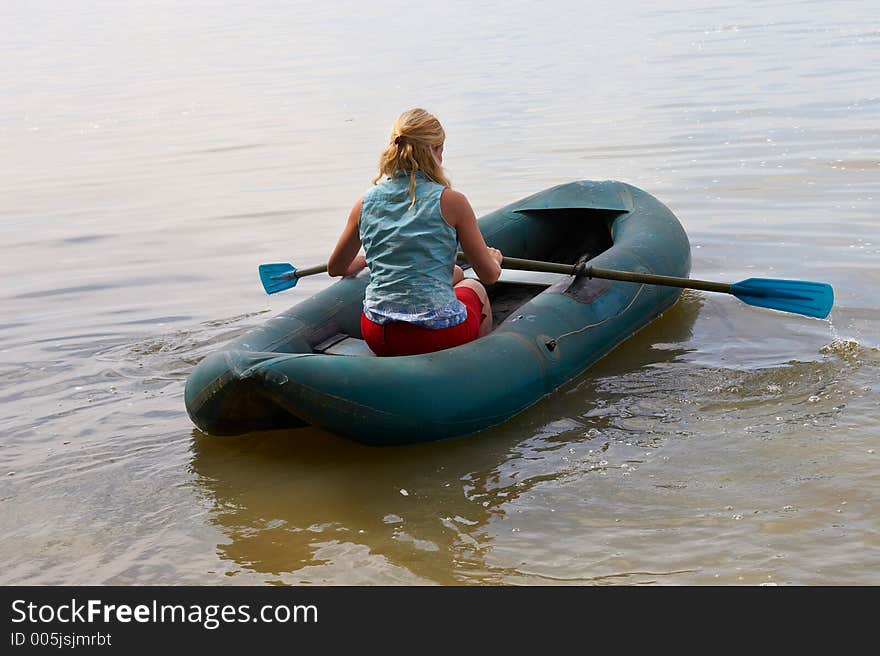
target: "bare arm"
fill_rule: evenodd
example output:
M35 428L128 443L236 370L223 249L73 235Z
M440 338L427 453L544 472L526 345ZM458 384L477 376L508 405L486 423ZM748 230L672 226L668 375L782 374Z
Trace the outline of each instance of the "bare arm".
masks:
M357 254L362 246L359 234L359 221L363 198L360 198L351 210L345 226L333 251L328 261L327 269L329 276L337 276L352 275L366 266L365 258Z
M497 281L500 275L502 255L498 249L488 247L479 229L474 211L466 197L459 192L446 188L441 195L441 211L445 219L456 231L464 253L480 280L486 284L492 284Z

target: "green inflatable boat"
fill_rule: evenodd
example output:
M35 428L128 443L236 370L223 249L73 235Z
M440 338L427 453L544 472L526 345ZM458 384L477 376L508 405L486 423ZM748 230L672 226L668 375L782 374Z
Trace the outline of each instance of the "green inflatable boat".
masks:
M373 446L408 444L468 435L505 422L576 376L676 303L682 289L567 275L550 284L499 282L488 288L496 327L492 333L471 343L435 353L401 357L374 357L361 338L359 321L368 273L363 270L358 276L343 278L205 358L192 371L185 389L186 407L193 422L208 434L223 435L313 425ZM487 243L511 257L687 278L690 270L690 243L674 213L651 195L628 184L612 181L578 181L549 188L484 216L478 222Z

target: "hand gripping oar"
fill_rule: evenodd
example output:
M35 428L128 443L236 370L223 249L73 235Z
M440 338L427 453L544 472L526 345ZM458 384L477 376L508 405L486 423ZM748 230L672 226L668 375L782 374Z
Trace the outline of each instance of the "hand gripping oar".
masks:
M508 257L504 257L501 264L502 268L599 278L638 283L660 285L731 294L750 305L819 318L827 317L833 305L833 289L829 284L819 282L777 279L751 278L731 284L697 280L686 278L603 269L582 264L572 265ZM300 277L326 272L326 264L300 270L287 263L261 264L259 268L262 284L268 295L294 287Z

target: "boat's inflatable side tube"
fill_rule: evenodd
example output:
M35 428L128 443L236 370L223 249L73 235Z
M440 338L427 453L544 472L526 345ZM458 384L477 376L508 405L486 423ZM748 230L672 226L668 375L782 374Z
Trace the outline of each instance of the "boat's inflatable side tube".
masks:
M490 345L469 345L420 357L355 358L315 354L274 364L264 383L264 390L278 404L306 421L361 442L377 445L417 443L467 434L501 423L547 393L544 359L533 340L524 340L513 333L495 338ZM329 368L326 358L336 358ZM281 372L287 380L276 377Z
M199 429L213 435L233 435L265 429L305 427L305 422L279 405L264 393L266 373L273 371L270 366L262 367L261 376L254 376L254 372L260 369L259 365L276 360L280 357L296 357L277 353L258 353L235 350L229 350L212 354L200 362L188 379L185 388L185 403L190 418Z

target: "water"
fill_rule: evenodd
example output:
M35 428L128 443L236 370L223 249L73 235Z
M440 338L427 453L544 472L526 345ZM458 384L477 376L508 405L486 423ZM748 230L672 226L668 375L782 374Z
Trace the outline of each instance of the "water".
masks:
M300 584L880 584L878 413L880 378L877 209L880 188L880 24L871 2L681 3L666 8L637 3L447 3L437 8L390 2L369 10L360 3L177 3L4 2L0 48L0 157L0 261L3 320L0 326L0 584ZM676 213L691 236L694 278L733 282L751 276L820 280L834 285L837 303L827 322L749 307L731 297L687 291L678 305L565 388L510 422L477 437L409 448L370 449L312 429L216 440L193 429L183 407L183 385L192 365L227 341L329 284L327 277L305 278L296 289L266 300L256 276L259 262L288 260L305 267L325 260L354 200L369 184L392 118L411 105L436 112L449 133L444 163L479 215L553 184L576 179L620 179L654 193Z

